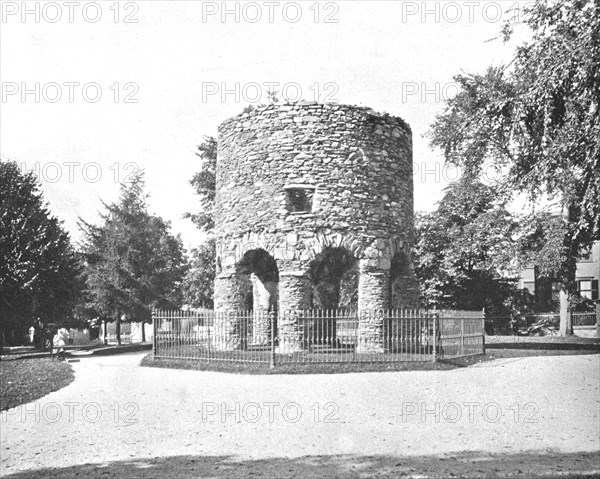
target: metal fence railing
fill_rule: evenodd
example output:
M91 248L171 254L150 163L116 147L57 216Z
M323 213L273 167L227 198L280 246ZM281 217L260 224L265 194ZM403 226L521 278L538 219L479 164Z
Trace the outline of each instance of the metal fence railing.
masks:
M592 326L596 325L597 321L597 317L595 312L571 312L573 326Z
M455 358L479 354L483 353L485 348L484 337L484 316L482 312L457 311L441 311L438 321L440 334L440 354L446 358Z
M531 325L541 320L548 320L549 324L558 327L560 323L560 312L552 312L550 313L536 313L521 315L515 317L507 316L486 316L485 323L486 334L491 336L500 335L511 335L526 331ZM571 312L572 324L574 327L585 326L594 326L597 322L597 317L595 312Z
M315 310L285 311L277 313L262 311L153 311L154 333L154 358L171 359L270 363L271 365L289 363L434 361L438 359L463 357L484 352L484 320L482 312L405 310L363 311L337 309L333 310Z

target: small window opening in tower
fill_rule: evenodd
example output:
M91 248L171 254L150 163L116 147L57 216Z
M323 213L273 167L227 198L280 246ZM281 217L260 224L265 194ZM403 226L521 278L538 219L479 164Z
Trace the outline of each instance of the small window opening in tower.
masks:
M288 188L286 189L288 200L288 210L291 212L301 213L302 212L306 213L308 212L312 212L312 208L314 189L312 188L295 188Z

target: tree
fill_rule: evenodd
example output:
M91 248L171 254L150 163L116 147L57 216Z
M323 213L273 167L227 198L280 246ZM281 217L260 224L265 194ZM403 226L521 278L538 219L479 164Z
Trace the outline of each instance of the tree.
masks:
M512 238L517 227L516 223L492 189L478 182L464 178L447 186L443 197L434 213L418 214L416 220L417 241L415 246L416 274L420 282L423 302L428 306L473 310L479 310L485 307L487 312L493 314L502 314L506 312L506 304L515 292L514 284L506 280L506 274L518 268L513 259L516 246Z
M86 260L87 285L91 308L105 319L112 318L117 322L117 340L120 344L120 324L123 317L128 321L141 321L143 325L151 320L151 308L172 308L181 303L181 285L186 269L182 240L170 234L170 225L160 218L148 212L144 190L143 173L138 173L129 185L121 184L121 193L118 203L108 205L104 204L106 211L102 216L103 223L99 226L80 221L85 236L83 247Z
M210 237L197 248L193 249L191 253L191 263L188 271L184 279L182 289L186 304L196 308L202 307L213 308L213 296L215 273L215 242L213 237Z
M194 189L200 200L200 213L187 213L185 216L193 221L199 229L207 233L213 232L214 224L214 205L216 186L217 140L213 137L205 136L203 141L198 147L198 152L195 154L202 160L200 172L196 173L190 182Z
M590 0L571 0L560 2L535 1L525 21L534 33L531 41L518 48L511 64L501 68L491 68L483 75L459 75L455 79L460 86L458 96L447 101L445 110L431 127L431 144L441 148L448 162L461 166L465 174L477 177L484 176L491 162L503 172L497 186L506 195L524 192L533 203L543 196L556 200L563 211L564 233L560 246L560 261L554 272L561 285L561 316L560 331L563 335L572 333L569 311L571 301L577 293L575 280L576 260L581 250L600 238L600 87L600 5ZM507 24L503 30L506 40L512 35L512 26Z
M52 324L54 329L67 323L73 319L73 310L81 293L80 272L79 262L70 243L70 239L57 218L51 215L43 199L39 184L32 173L22 173L16 163L1 161L0 166L0 313L4 323L20 324L27 327L36 323L38 336Z
M213 290L216 268L216 260L215 241L212 235L214 227L214 206L216 182L217 140L213 137L205 136L203 142L199 145L197 155L202 159L201 171L195 174L190 183L194 188L200 200L200 213L189 213L185 216L192 220L200 230L207 234L207 239L199 248L192 250L191 265L185 278L183 291L186 303L194 307L213 307Z

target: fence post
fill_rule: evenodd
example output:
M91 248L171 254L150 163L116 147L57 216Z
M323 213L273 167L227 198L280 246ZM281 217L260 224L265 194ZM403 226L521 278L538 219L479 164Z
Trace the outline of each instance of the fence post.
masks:
M271 339L270 344L271 342L270 357L270 368L273 369L275 368L275 340L274 342L275 336L275 314L272 310L270 313L269 311L270 319L270 333Z
M483 308L482 311L482 353L485 354L485 308Z
M599 300L596 304L596 327L597 337L600 338L600 302Z
M210 323L210 319L209 314L205 312L204 314L205 316L205 320L203 324L206 328L207 334L207 362L210 362L211 350L211 336L210 332L211 328ZM214 324L214 317L213 319L213 326Z
M153 328L153 360L157 359L156 358L157 342L157 332L158 334L157 321L156 312L153 308L151 313Z
M432 360L433 362L437 362L437 321L438 319L437 308L434 308L433 318L433 341Z
M463 316L461 319L461 336L460 340L461 352L461 356L464 356L464 327L466 318Z

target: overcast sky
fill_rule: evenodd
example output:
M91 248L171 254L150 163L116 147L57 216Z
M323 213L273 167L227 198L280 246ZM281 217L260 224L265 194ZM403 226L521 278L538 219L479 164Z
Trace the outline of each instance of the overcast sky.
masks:
M433 210L445 184L440 153L430 149L423 135L443 106L443 99L455 91L451 77L461 72L483 72L487 66L509 62L515 46L525 38L525 29L508 45L496 38L502 25L502 11L526 2L394 2L358 1L336 2L227 2L174 1L102 2L27 2L25 12L20 2L2 2L1 59L2 100L0 138L2 158L17 161L24 169L37 170L52 212L62 219L75 240L79 239L77 217L96 222L101 199L109 203L117 198L118 184L137 168L145 169L151 210L171 222L174 232L181 233L187 247L194 247L202 238L183 214L199 207L188 181L201 166L194 150L204 135L216 135L218 123L240 112L248 103L265 103L270 83L286 97L364 105L402 117L413 127L416 210Z

